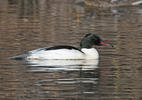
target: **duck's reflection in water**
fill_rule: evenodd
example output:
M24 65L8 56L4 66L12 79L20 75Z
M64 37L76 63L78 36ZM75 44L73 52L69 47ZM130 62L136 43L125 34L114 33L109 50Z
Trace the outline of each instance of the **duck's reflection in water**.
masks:
M30 66L30 71L51 71L66 70L81 70L79 69L84 70L92 70L98 67L99 60L94 60L95 59L91 60L26 60L21 62L25 64L28 66Z

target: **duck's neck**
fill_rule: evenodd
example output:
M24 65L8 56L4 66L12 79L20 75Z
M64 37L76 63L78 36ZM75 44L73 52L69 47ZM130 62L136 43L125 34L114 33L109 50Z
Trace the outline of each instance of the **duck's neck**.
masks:
M92 47L92 45L90 44L83 44L85 45L81 45L81 48L91 49Z

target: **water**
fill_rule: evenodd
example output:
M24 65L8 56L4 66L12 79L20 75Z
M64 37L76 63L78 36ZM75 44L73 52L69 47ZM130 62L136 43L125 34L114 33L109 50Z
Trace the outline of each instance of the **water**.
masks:
M126 6L117 7L109 8L98 8L91 6L86 5L82 2L75 0L28 0L1 0L0 3L0 100L142 100L142 30L142 11L141 6L134 7ZM63 44L68 45L79 47L79 43L81 38L88 32L97 34L105 41L112 44L115 47L96 47L100 54L100 58L99 61L95 60L96 61L73 61L37 61L29 62L10 60L9 57L24 53L24 52L41 47Z

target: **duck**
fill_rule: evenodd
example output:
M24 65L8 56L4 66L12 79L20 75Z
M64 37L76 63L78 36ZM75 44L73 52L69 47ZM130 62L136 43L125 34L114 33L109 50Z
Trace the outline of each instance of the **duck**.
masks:
M73 46L64 45L60 45L48 47L39 48L34 50L32 50L24 54L23 54L16 56L10 57L13 59L23 59L30 60L35 59L33 60L37 59L40 60L44 59L45 61L45 59L56 60L79 60L84 59L82 60L87 59L99 59L99 55L98 51L94 48L93 49L93 45L99 46L106 45L111 45L107 43L106 43L98 36L94 34L90 33L86 34L81 40L80 44L80 48L73 47Z

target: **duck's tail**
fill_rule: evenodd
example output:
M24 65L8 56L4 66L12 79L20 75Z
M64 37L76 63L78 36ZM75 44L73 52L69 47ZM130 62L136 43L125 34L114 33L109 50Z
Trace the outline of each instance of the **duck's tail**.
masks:
M10 59L16 60L20 60L24 59L29 55L27 54L23 54L21 55L10 57Z

